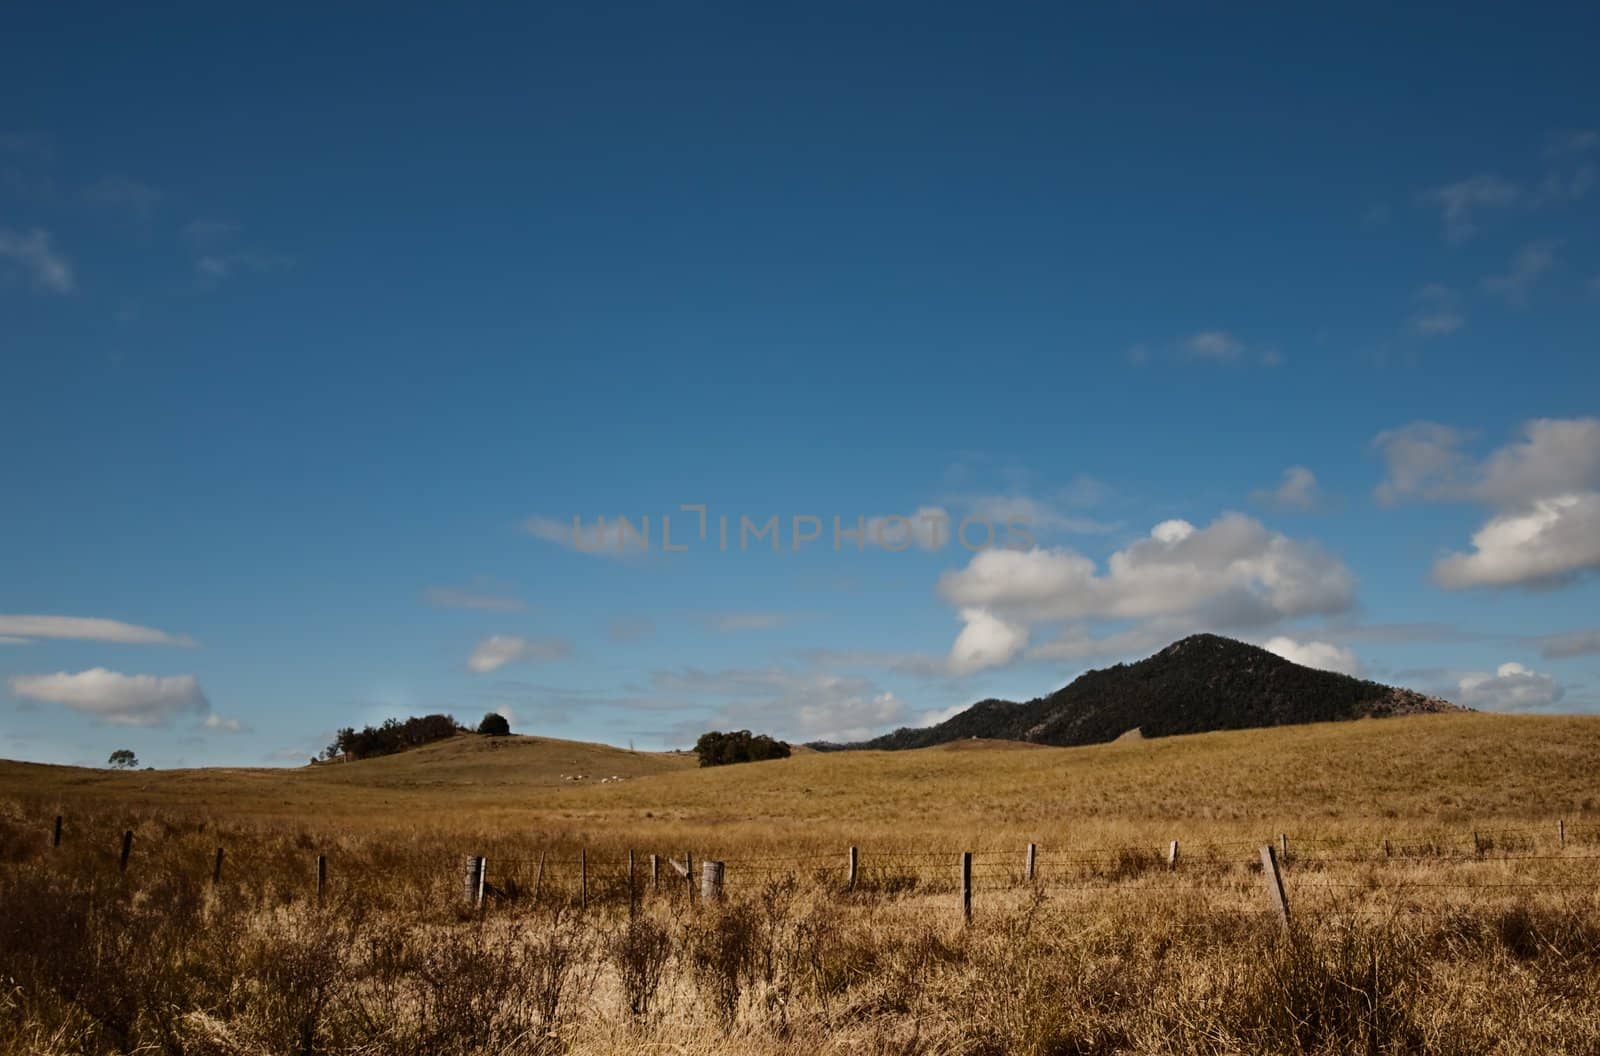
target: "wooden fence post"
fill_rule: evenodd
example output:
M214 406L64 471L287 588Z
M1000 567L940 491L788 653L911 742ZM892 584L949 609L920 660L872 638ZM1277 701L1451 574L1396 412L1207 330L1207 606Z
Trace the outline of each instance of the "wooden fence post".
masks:
M63 826L63 816L59 814L55 816L52 843L52 847L59 847L61 843Z
M960 896L962 917L964 923L970 923L972 915L972 853L968 851L961 854L960 870Z
M588 879L586 857L586 848L580 848L580 908L586 910L588 905Z
M1558 836L1559 846L1564 849L1565 845L1565 826L1564 819L1558 819ZM58 817L57 822L57 830L59 838L59 830L60 820Z
M1386 838L1383 842L1383 846L1385 857L1391 857L1391 847L1390 840Z
M1179 841L1175 839L1170 842L1167 862L1169 871L1175 871L1177 867L1179 858Z
M687 900L693 904L695 897L695 886L694 881L692 852L685 851L685 869L684 869L686 880Z
M1031 842L1027 845L1025 865L1025 878L1028 883L1034 882L1036 878L1036 869L1037 847L1036 843Z
M326 890L327 868L327 860L325 855L319 854L316 858L316 898L319 903L323 902Z
M538 862L532 897L533 901L537 903L541 891L543 874L545 869L545 862L546 852L541 851Z
M1278 854L1281 860L1286 862L1289 855L1287 839L1286 833L1280 833L1279 838Z
M465 899L470 903L476 904L481 902L486 866L486 859L481 856L466 856L464 866L463 891Z
M635 852L631 847L628 851L627 866L628 900L629 913L630 919L636 916L636 887Z
M723 892L724 869L725 863L721 861L706 860L702 862L701 895L703 901L712 902L720 900Z
M132 847L134 834L132 830L126 830L123 835L119 863L119 871L125 872L128 866Z
M656 854L650 854L650 863L651 885L653 890L659 890L660 883L659 856Z
M216 850L214 858L213 867L211 875L211 882L214 887L220 882L224 857L224 848L219 846Z
M858 848L850 845L847 856L847 873L846 890L853 890L856 886L858 875Z
M1266 844L1261 847L1261 858L1264 876L1268 887L1269 895L1286 931L1291 927L1290 907L1283 884L1277 856L1271 844Z

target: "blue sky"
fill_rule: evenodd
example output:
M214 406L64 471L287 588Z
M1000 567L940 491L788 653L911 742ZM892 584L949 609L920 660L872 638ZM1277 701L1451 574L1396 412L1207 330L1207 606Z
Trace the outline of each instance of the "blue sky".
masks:
M210 7L13 12L0 54L0 751L0 756L96 764L122 746L154 765L302 762L339 726L440 709L469 720L503 708L519 731L662 748L713 726L747 726L794 738L855 736L926 721L988 695L1026 698L1195 630L1227 632L1303 660L1511 711L1600 709L1600 427L1595 364L1600 305L1600 86L1592 71L1593 7L1224 14L1174 6L824 6L762 14L747 5L454 11L377 5L239 15ZM572 517L652 520L649 549L574 548ZM951 536L965 522L998 524L997 548L975 553ZM774 518L780 542L739 547L739 522ZM874 537L833 544L832 518Z

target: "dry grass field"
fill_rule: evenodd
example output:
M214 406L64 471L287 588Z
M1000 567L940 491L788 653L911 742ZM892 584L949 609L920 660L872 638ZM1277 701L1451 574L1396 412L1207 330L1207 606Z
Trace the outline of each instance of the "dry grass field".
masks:
M698 770L689 758L530 738L460 738L399 756L288 771L230 770L118 773L0 763L0 1051L20 1053L948 1053L1600 1053L1600 720L1452 714L1205 735L1064 749L968 744L904 753L799 754L785 761ZM652 886L646 855L725 861L724 898L706 903L666 864ZM1285 929L1269 900L1258 848L1283 833L1292 928ZM486 856L488 891L481 906L464 897L463 857ZM973 852L973 920L959 913L958 854ZM846 885L846 847L861 853L855 887ZM123 831L135 834L126 872L117 865ZM50 846L54 815L66 817L62 846ZM323 898L314 889L318 855L328 864ZM1035 876L1025 874L1027 843L1039 845ZM1181 841L1177 869L1165 862L1171 839Z

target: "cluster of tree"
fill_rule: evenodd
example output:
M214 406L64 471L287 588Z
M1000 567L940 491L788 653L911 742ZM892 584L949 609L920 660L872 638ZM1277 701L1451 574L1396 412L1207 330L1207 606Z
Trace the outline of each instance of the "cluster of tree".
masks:
M704 734L696 741L695 750L701 767L705 767L790 757L791 752L790 745L766 735L753 735L748 729L730 732L712 731Z
M361 729L345 728L339 730L334 741L323 751L324 758L333 759L344 757L359 759L390 754L454 736L461 728L452 716L444 714L433 714L402 720L390 718L378 726L367 726Z
M477 729L477 734L489 736L507 736L511 732L509 722L504 715L491 711L484 716Z

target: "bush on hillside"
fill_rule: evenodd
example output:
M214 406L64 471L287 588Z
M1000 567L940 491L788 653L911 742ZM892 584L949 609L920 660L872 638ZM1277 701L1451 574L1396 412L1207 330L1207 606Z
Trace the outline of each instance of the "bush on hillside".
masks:
M505 716L491 711L484 716L477 728L477 734L489 736L508 736L511 732L509 723Z
M730 732L711 731L702 735L696 742L695 751L701 767L706 767L789 757L791 753L789 744L765 735L753 735L747 730Z
M454 736L460 728L452 716L444 714L433 714L402 720L390 718L379 726L367 726L361 729L345 728L339 730L334 741L324 750L324 757L330 759L344 757L360 759L391 754Z

